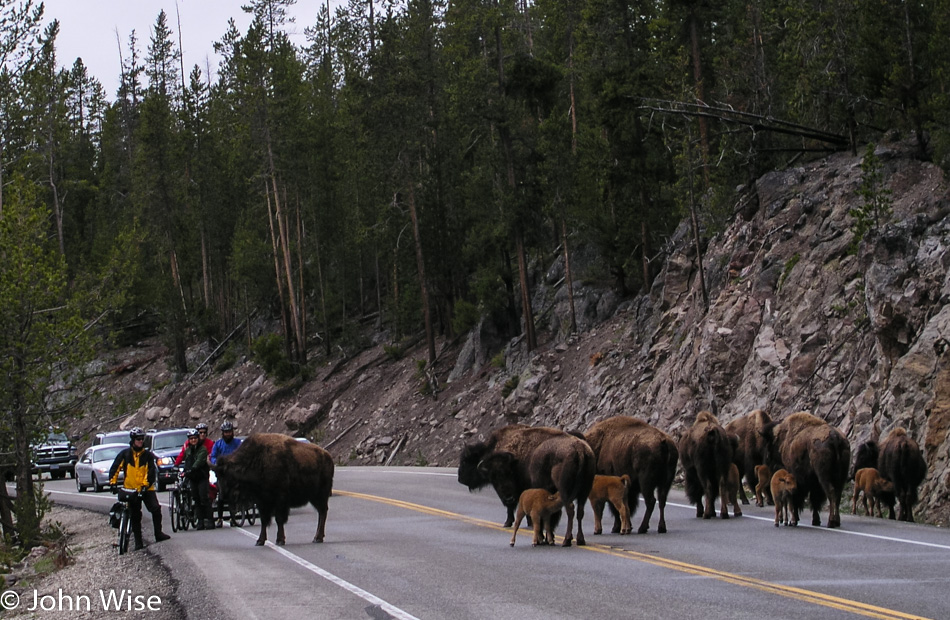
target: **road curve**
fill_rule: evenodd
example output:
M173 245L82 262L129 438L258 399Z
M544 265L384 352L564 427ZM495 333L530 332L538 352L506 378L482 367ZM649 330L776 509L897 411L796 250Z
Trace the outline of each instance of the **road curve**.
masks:
M531 547L529 530L521 530L515 548L508 547L511 530L501 527L505 511L493 492L470 493L456 482L454 469L337 467L325 544L312 544L317 514L310 506L292 511L287 528L287 546L254 547L260 526L175 534L171 541L151 548L177 573L182 600L191 617L286 619L300 614L321 618L492 619L619 618L789 619L862 617L887 619L950 618L950 533L940 528L843 514L843 528L774 528L772 508L742 507L746 516L724 520L699 520L680 492L674 492L667 510L668 534L593 536L590 509L584 519L587 547ZM55 501L103 510L113 501L110 494L77 493L70 480L45 483Z

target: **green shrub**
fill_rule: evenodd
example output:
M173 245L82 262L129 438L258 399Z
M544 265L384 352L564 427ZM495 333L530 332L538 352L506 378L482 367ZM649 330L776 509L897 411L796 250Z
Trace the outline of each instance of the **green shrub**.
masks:
M252 350L254 360L263 368L266 373L279 381L286 381L294 377L296 373L293 365L287 358L284 351L283 339L275 334L265 334L253 341Z
M238 350L232 346L228 346L219 358L213 370L217 373L221 373L233 367L239 358Z
M856 208L850 209L849 213L854 219L851 228L854 235L850 249L852 253L856 252L861 241L865 239L869 232L879 229L889 218L893 209L893 203L891 197L891 190L885 187L882 164L875 154L875 144L868 144L861 166L862 171L861 186L856 192L863 200L863 204Z
M465 300L458 300L455 305L454 312L454 316L452 320L452 325L453 329L456 334L463 334L467 332L477 325L479 318L479 312L478 307L474 304Z
M520 378L518 375L514 375L507 380L503 386L502 391L502 397L506 398L516 389L519 384Z

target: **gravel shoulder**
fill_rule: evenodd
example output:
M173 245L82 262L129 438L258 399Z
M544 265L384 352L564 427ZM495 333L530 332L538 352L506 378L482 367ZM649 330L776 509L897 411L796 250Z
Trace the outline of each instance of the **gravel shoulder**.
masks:
M0 618L77 619L95 619L110 616L140 617L144 613L152 620L176 620L188 617L177 598L178 584L157 553L152 553L153 542L143 550L135 551L119 556L113 545L116 539L116 532L103 514L64 506L55 506L46 517L49 524L56 524L67 533L66 546L71 562L64 568L43 575L43 569L51 566L55 550L42 555L36 549L21 566L5 577L15 576L16 582L5 587L3 603L7 606L13 598L8 591L14 591L19 597L19 604L15 610L0 610ZM143 529L147 545L151 537L151 525L147 513L143 519Z

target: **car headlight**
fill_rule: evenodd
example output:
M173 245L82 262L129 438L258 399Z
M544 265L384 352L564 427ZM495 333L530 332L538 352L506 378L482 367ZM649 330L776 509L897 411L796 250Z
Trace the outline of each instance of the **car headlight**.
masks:
M174 463L174 458L170 457L162 457L158 459L158 465L161 467L171 467Z

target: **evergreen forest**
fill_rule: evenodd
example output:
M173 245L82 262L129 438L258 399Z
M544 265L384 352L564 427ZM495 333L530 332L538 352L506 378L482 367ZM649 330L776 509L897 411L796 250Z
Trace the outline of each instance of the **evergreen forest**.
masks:
M89 354L96 334L111 333L132 341L149 334L162 337L181 376L191 371L184 352L194 342L222 343L257 316L280 324L279 332L252 345L285 380L305 373L309 359L360 345L360 325L373 322L394 341L425 334L429 364L435 360L435 338L458 336L487 316L508 337L523 335L529 349L537 345L531 304L534 267L564 256L568 291L573 287L568 257L576 247L592 248L602 263L598 279L624 296L647 289L678 223L688 220L697 251L733 217L738 195L760 175L833 150L861 151L890 131L916 142L920 156L947 167L950 162L950 4L947 0L742 0L507 0L352 0L331 12L326 4L298 46L287 35L291 0L247 0L252 24L242 33L231 20L214 45L221 61L217 68L184 66L172 16L159 12L148 33L134 33L119 45L122 67L119 91L109 94L81 62L57 57L58 21L44 22L42 4L27 0L0 0L0 362L3 366L2 425L23 453L36 423L76 405L55 398L65 374Z

